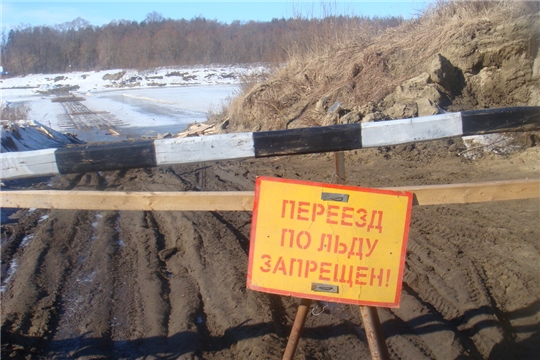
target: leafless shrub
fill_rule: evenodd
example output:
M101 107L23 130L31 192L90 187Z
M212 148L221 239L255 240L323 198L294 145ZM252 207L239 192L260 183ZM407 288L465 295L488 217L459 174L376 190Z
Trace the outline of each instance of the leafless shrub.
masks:
M1 108L0 113L0 120L8 120L12 121L19 120L28 120L28 115L31 109L25 104L17 106L12 106L6 105Z

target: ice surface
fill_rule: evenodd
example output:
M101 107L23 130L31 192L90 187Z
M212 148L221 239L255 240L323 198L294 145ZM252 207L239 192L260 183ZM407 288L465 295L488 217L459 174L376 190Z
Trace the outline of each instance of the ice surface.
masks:
M29 120L34 120L52 129L62 132L77 133L79 138L87 142L104 141L115 141L147 136L152 137L161 133L182 131L191 123L206 121L209 111L216 111L234 95L242 81L243 77L265 72L265 68L261 66L211 66L207 67L177 68L160 68L142 72L121 69L93 72L78 72L62 74L37 74L5 79L1 80L2 102L15 106L22 104L30 106ZM79 102L93 113L102 114L114 123L113 132L108 132L102 128L89 129L82 128L71 121L67 110L61 102L52 102L53 98L59 96L46 93L61 87L76 87L70 94L83 99Z

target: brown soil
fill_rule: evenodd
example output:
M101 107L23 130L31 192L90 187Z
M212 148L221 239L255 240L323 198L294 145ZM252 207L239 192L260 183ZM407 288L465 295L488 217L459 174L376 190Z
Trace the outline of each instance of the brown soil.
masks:
M251 212L175 212L34 210L17 211L18 223L2 225L2 277L15 269L2 294L2 357L18 359L96 359L100 358L143 359L280 359L300 300L251 291L245 287L251 217ZM378 309L392 359L536 359L540 351L540 236L538 199L477 204L415 207L413 211L401 305L398 309ZM473 161L455 155L464 147L458 139L346 153L347 183L375 187L468 182L539 177L539 147L502 157L489 154ZM30 186L39 189L66 189L116 191L148 191L253 190L255 177L263 175L333 182L334 162L331 154L197 165L61 176ZM357 306L331 304L320 316L309 315L296 355L297 359L370 359L369 349ZM21 186L17 181L6 185Z

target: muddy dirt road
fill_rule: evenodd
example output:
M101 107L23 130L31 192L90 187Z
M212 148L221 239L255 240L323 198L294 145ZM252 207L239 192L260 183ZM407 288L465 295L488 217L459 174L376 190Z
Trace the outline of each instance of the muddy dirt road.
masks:
M251 212L183 212L22 210L15 213L20 222L2 225L2 357L17 359L156 359L280 359L300 300L246 290L245 286ZM479 204L415 207L413 211L401 305L399 309L380 309L379 313L392 359L537 359L540 352L540 209L538 199ZM346 156L347 181L351 184L375 187L453 183L539 177L540 149L534 148L506 157L487 156L471 162L455 155L463 146L458 140L349 152ZM334 172L331 154L233 162L61 176L33 184L32 188L119 191L152 191L253 190L255 177L263 175L331 182ZM357 307L330 304L320 316L309 315L296 355L296 359L370 359L369 350ZM18 188L23 184L12 182L5 185Z

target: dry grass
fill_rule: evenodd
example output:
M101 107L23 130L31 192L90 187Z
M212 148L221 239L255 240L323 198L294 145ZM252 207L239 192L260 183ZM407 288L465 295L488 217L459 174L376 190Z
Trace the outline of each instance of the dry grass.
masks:
M30 112L30 107L29 107L25 105L19 105L21 106L13 107L7 106L3 107L0 111L0 120L8 120L12 121L19 120L27 120L29 112Z
M322 33L305 33L289 50L290 58L286 65L276 69L267 81L252 85L234 100L222 116L230 118L230 131L252 131L287 128L292 124L304 126L325 125L330 121L325 111L338 100L343 108L371 108L378 103L402 82L426 71L429 64L437 53L462 52L469 48L473 42L489 38L491 30L498 26L514 22L520 17L540 12L540 2L487 2L439 1L417 18L385 31L377 36L373 36L373 29L357 27L352 31L339 33L346 35L339 38L329 30ZM457 64L465 72L473 72L484 66L487 60L479 58L468 58L466 54L458 54L463 63Z

